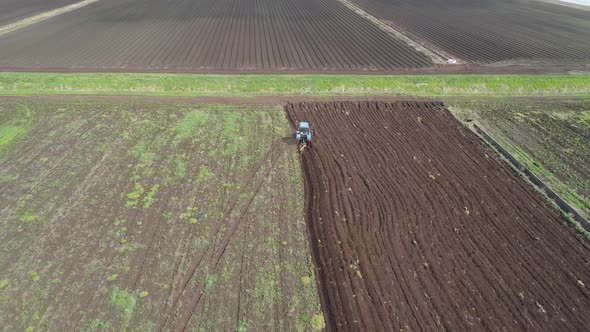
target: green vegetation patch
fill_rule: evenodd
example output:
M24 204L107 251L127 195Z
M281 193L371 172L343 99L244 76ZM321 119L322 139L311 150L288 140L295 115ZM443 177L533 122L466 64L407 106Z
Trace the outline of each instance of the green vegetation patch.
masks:
M119 289L118 287L114 287L110 295L110 303L115 306L118 312L118 315L121 320L124 327L128 326L134 314L137 303L138 297L137 295L126 290Z
M127 198L126 207L130 207L132 208L137 207L138 204L140 200L141 195L145 192L144 188L139 183L135 183L134 186L134 190L131 192L127 194Z
M176 142L179 142L193 136L193 135L198 129L202 128L208 124L210 117L208 109L202 109L200 110L195 110L187 114L184 118L180 120L176 126Z
M27 133L30 127L32 118L29 108L23 104L15 103L17 104L10 105L0 108L0 156L20 137Z
M22 129L23 128L12 125L8 125L4 126L0 126L0 146L3 146L9 144L21 131L22 133Z
M294 95L325 96L350 95L389 95L444 96L459 95L482 96L489 95L500 96L533 96L590 95L590 77L583 75L207 75L181 74L79 73L75 74L39 73L0 73L0 94L14 95L57 94L153 95L160 96L229 96Z

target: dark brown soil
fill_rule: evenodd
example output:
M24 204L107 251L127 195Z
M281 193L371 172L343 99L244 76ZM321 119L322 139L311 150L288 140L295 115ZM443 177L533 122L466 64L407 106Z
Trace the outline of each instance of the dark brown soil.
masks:
M480 0L447 0L443 1L425 0L351 0L356 4L373 15L393 26L454 56L470 62L489 63L501 62L512 63L531 63L535 62L552 63L590 63L590 11L549 3L532 0L498 0L494 1Z
M336 0L304 0L295 2L287 0L220 0L191 1L187 0L164 1L152 0L103 0L98 3L5 35L0 37L0 68L40 68L111 70L119 69L142 70L245 70L262 69L285 70L293 69L380 70L427 67L432 65L430 59L402 42L394 38L369 21L356 14Z
M585 330L590 324L590 245L529 186L519 178L439 103L431 102L380 102L292 103L285 106L291 124L304 119L315 125L315 136L311 147L301 157L305 178L307 219L323 308L328 330L358 330L371 331L394 330Z
M356 5L419 42L446 56L466 60L464 65L435 65L431 60L335 0L271 1L206 0L202 1L176 0L165 2L154 0L102 0L88 6L4 35L0 36L0 71L49 72L150 72L238 74L287 73L392 74L518 74L583 73L589 71L590 55L589 11L548 3L524 0L478 1L455 0L440 2L429 0L353 0ZM73 2L69 0L53 0L46 2L26 0L26 5L10 0L0 6L0 24Z

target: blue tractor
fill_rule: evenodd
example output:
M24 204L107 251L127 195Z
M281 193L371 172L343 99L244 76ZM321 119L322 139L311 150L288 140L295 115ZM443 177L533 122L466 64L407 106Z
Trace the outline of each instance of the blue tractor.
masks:
M295 133L296 140L300 143L308 143L311 141L312 137L312 130L311 125L307 122L299 122L298 129Z
M295 137L299 144L299 148L300 152L303 152L305 148L311 141L312 137L312 133L313 133L311 125L307 122L299 122L297 131L295 131Z

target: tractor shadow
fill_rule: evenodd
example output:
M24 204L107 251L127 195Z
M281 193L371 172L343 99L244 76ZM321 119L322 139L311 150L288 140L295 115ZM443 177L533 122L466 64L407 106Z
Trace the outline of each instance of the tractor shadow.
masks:
M289 136L281 138L281 140L283 143L284 144L292 146L297 146L298 144L298 143L295 137L291 136Z

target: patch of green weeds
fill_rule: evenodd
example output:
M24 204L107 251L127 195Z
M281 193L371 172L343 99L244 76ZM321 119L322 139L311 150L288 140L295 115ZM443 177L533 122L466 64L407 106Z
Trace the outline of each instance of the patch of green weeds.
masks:
M148 208L156 201L155 196L160 186L159 184L156 184L146 193L142 185L135 182L133 191L127 194L127 200L125 206L129 208L134 208L138 207L140 200L144 208Z
M207 292L211 291L214 287L217 281L217 276L215 275L211 275L207 274L205 277L205 291Z
M195 207L187 207L185 211L186 212L181 213L179 217L182 220L187 220L189 224L196 224L198 221L198 219L194 216L198 209Z
M33 213L29 210L28 210L18 219L22 222L27 224L31 224L35 223L39 221L39 217L35 214Z
M277 287L280 286L276 277L276 273L275 268L272 264L268 264L262 269L258 272L256 281L255 292L255 296L257 301L256 306L256 313L263 313L271 307L275 300L277 296L278 292Z
M11 125L6 125L4 126L0 126L0 147L7 145L13 141L23 130L22 128L17 126Z
M21 308L20 317L21 322L26 323L29 319L29 312L24 304Z
M108 321L103 321L97 318L95 318L89 322L87 326L84 327L82 331L85 332L111 331L112 329L112 323Z
M186 155L187 154L177 155L174 161L175 163L175 168L174 175L175 177L180 179L185 178L187 170Z
M149 176L153 174L153 166L156 156L154 152L149 151L144 142L139 142L129 150L129 154L136 160L135 171L135 178L138 179L140 175Z
M209 180L213 174L207 166L203 165L202 164L199 168L199 172L197 177L197 181L199 182L203 182Z
M232 155L246 147L247 142L244 138L244 133L241 133L241 123L243 116L240 112L236 111L229 111L223 113L223 117L222 119L223 123L222 132L221 130L222 139L228 141L227 147L224 151L224 155Z
M121 289L116 287L111 291L110 298L110 302L118 311L118 315L122 322L124 329L128 327L131 320L133 316L137 303L137 296L129 291Z
M117 279L118 278L118 274L112 274L108 277L107 278L108 281L113 281Z
M165 221L169 222L170 221L171 221L174 215L171 211L166 211L168 212L164 212L162 215Z
M0 290L2 290L8 286L9 284L8 279L3 279L1 280L0 281Z
M308 276L305 276L301 277L301 280L304 285L309 285L311 282L311 278Z
M252 163L253 157L250 155L241 155L239 163L240 163L240 167L244 168L249 167Z
M3 173L1 174L0 175L0 184L4 184L7 183L12 182L18 179L18 175L14 174Z
M143 291L139 293L139 297L142 298L144 298L148 296L149 294L147 291Z
M143 199L142 201L144 208L148 208L155 202L155 198L154 197L157 192L159 188L159 184L155 184L146 195Z
M250 321L246 320L240 320L237 327L236 332L247 332L250 324Z
M123 244L127 242L125 238L127 230L126 226L121 228L114 231L114 238L119 240L120 243Z
M29 272L29 277L30 277L32 281L36 282L40 280L40 277L37 272L33 271Z
M103 143L98 147L98 151L102 153L104 153L108 151L110 149L111 145L107 143Z
M145 191L143 187L139 183L135 183L134 186L134 191L130 193L127 194L127 201L125 206L133 208L137 207L138 204L141 196Z
M186 116L179 121L176 127L176 144L192 136L196 130L208 125L210 116L207 110L195 110L185 115Z
M316 314L312 317L311 324L313 329L316 330L322 330L324 329L326 325L325 324L324 318L322 314Z

